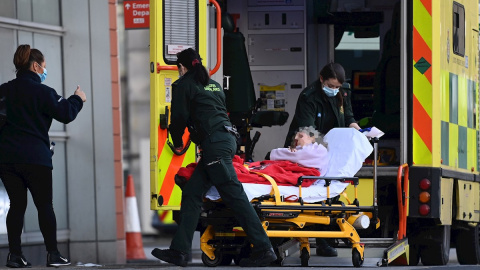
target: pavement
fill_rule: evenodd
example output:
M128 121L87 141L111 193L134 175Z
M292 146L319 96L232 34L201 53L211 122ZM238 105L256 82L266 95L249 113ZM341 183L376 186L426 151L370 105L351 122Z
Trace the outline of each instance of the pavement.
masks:
M311 256L309 262L309 266L319 266L327 268L333 268L340 269L343 267L349 269L353 268L352 261L352 250L349 248L338 248L338 257L320 257L315 255L315 249L311 250ZM150 252L155 248L165 249L169 247L171 239L171 235L158 235L156 236L143 236L143 242L144 248L147 259L144 263L156 265L160 267L173 266L157 259ZM365 247L365 259L362 268L378 268L377 262L381 262L385 248ZM201 252L199 244L199 235L197 231L192 246L192 260L189 264L189 266L205 267L202 262L201 257L202 252ZM293 251L284 261L282 267L300 267L301 265L300 255L299 251ZM449 261L448 265L442 267L447 267L460 266L457 260L456 249L451 247ZM422 266L421 261L415 269L424 268L432 268L430 267ZM128 264L133 266L136 262L131 262ZM477 269L480 269L480 266L473 266ZM233 263L230 267L236 267ZM219 266L217 269L224 268Z
M152 256L151 251L155 248L159 248L164 249L169 247L172 234L160 234L156 235L143 235L143 246L146 256L146 260L139 260L129 261L125 264L100 265L87 263L83 264L74 264L70 266L60 267L65 270L80 269L99 269L134 270L138 269L145 270L172 269L186 269L163 262ZM309 261L309 268L316 267L323 269L345 270L354 269L352 262L351 248L338 248L338 257L320 257L314 255L315 251L312 248L312 255ZM473 266L459 265L456 256L456 250L452 248L450 252L450 260L447 266L422 266L421 263L417 266L389 266L390 269L394 268L404 270L431 269L433 268L467 270L474 269L479 270L480 266ZM369 268L375 268L380 269L376 264L383 254L384 248L365 248L365 260L362 269ZM269 266L268 270L284 270L290 267L295 267L299 269L303 269L308 267L301 267L301 263L298 251L294 250L284 261L283 266ZM205 269L208 267L203 265L201 258L201 252L199 246L199 240L194 240L192 247L192 260L188 265L188 270ZM241 268L232 263L230 266L218 266L214 268L217 270L227 270L233 268ZM51 268L35 266L34 269L51 270ZM193 239L199 239L198 231ZM8 269L6 268L0 266L0 269Z
M125 264L100 265L91 263L75 263L70 266L60 267L65 270L78 269L105 269L132 270L136 269L149 270L168 269L183 269L180 267L169 264L159 260L151 255L151 251L155 248L165 249L169 247L173 233L169 233L163 233L155 235L144 235L142 241L146 259L142 260L133 260L129 261ZM308 262L309 267L319 267L323 269L345 270L354 268L352 264L352 250L349 248L338 248L338 257L320 257L315 255L315 249L312 249L312 254ZM456 254L456 250L453 247L450 251L450 259L448 265L444 266L422 266L421 263L417 266L389 266L390 269L395 268L405 270L430 269L434 268L467 270L472 269L480 270L480 266L475 266L459 265ZM188 270L203 269L208 267L203 265L201 258L202 253L200 249L199 242L200 235L197 231L192 246L192 259L188 266ZM379 268L376 263L380 261L385 248L375 248L365 247L365 259L362 268ZM293 248L290 255L284 261L283 266L269 266L268 269L275 269L284 270L289 267L293 267L302 268L298 249ZM228 266L218 266L214 268L217 270L240 268L233 263ZM41 269L50 270L53 269L42 266L34 266L35 269ZM0 265L0 269L8 269L5 267Z
M149 262L164 263L159 260L150 253L155 248L164 249L168 249L173 235L171 234L160 234L158 235L153 235L143 236L143 245L146 257L146 261ZM192 244L192 263L198 263L202 264L201 257L202 253L200 249L199 239L200 237L199 232L195 232L194 238L194 242ZM135 263L134 261L130 263Z

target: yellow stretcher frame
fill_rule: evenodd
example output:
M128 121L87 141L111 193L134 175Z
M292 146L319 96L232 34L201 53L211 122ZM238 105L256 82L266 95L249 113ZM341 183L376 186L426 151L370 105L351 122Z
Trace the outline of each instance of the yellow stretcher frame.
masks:
M360 267L364 261L364 247L356 230L352 225L361 214L368 216L370 220L374 222L373 226L377 229L381 226L377 214L376 179L378 139L374 139L374 161L373 192L374 196L372 206L360 206L358 199L358 188L359 181L358 177L346 177L342 178L332 177L304 176L299 178L296 186L299 186L298 202L287 202L280 194L277 184L273 178L263 173L257 173L268 180L272 186L272 190L268 199L255 199L251 202L259 213L270 213L271 216L264 214L262 224L268 237L285 238L294 238L300 243L300 256L302 266L308 266L308 261L310 257L310 249L309 238L328 238L347 239L352 247L352 262L355 267ZM408 238L406 238L406 218L408 214L408 194L409 176L407 164L403 164L398 167L397 180L398 206L401 218L399 225L398 240L385 250L383 258L376 264L385 266L391 264L408 265L410 260ZM200 239L200 247L202 251L202 261L208 266L215 266L223 261L216 256L222 256L210 242L217 237L237 238L246 236L241 228L236 227L230 232L216 232L213 226L209 224ZM320 203L303 203L302 196L302 187L303 179L325 179L327 191L327 199ZM350 201L347 197L345 191L341 194L348 204L341 202L337 204L332 203L329 186L332 180L348 182L353 185L354 200ZM306 230L312 225L328 225L337 224L339 230L331 231L324 231ZM271 230L268 228L278 224L289 224L288 230ZM294 215L283 215L288 218L279 218L279 214L286 212Z
M292 218L271 218L265 217L262 223L268 237L289 238L295 238L300 242L301 262L302 266L308 266L308 260L310 257L310 249L309 238L336 238L347 239L352 246L352 262L355 267L359 267L363 264L364 258L364 245L360 241L360 237L351 223L362 209L358 205L358 201L355 197L354 204L345 205L339 204L332 204L329 195L329 184L331 180L336 180L352 182L356 191L359 179L355 177L349 178L302 177L299 180L299 202L290 202L284 201L280 194L277 183L270 176L259 173L271 183L272 189L270 200L255 202L255 208L261 212L268 213L293 212L299 214ZM205 263L212 262L211 266L216 266L215 263L222 261L215 257L221 254L215 252L216 248L208 242L218 237L222 237L226 236L230 238L241 237L247 236L244 231L240 229L232 230L232 232L227 233L215 231L214 226L208 225L200 239L200 247L202 251L202 261ZM310 204L302 203L301 196L301 184L302 180L308 178L317 178L325 179L327 188L327 201L320 204ZM339 229L338 231L318 231L307 229L312 225L331 225L333 222L337 224ZM292 224L287 230L269 230L269 227L276 224ZM338 215L337 218L328 215ZM368 210L368 208L363 208L363 210ZM353 219L348 219L353 216Z

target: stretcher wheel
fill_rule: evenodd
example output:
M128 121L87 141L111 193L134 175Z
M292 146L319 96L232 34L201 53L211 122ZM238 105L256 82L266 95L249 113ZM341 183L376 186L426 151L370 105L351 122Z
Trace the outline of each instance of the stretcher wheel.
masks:
M307 249L307 248L303 247L305 248L302 248L300 256L301 262L301 266L304 267L308 267L308 263L309 261L310 255Z
M214 267L222 265L230 265L232 260L232 256L228 254L223 254L217 250L215 252L215 259L211 259L204 253L203 252L201 258L204 265L208 267Z
M353 249L352 252L352 262L355 267L361 267L363 264L364 260L362 259L359 251L355 249Z

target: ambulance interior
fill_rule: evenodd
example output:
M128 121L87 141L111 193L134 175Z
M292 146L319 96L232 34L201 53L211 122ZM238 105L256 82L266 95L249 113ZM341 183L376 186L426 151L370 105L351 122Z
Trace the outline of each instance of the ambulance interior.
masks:
M244 135L242 150L247 153L251 150L250 156L254 160L264 160L271 149L282 147L291 121L293 117L298 97L302 90L317 79L321 68L329 62L334 61L343 65L352 95L352 106L355 118L362 127L377 127L385 133L379 142L378 166L398 166L400 158L400 37L400 1L366 0L345 0L313 1L309 0L271 1L259 0L237 1L225 0L219 2L222 7L222 26L224 30L223 51L223 64L224 76L228 76L227 105L232 121Z

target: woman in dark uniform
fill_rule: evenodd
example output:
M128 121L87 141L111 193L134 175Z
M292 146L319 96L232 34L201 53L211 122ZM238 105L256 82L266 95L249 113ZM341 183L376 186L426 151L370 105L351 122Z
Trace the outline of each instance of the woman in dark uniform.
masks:
M38 221L47 251L47 265L56 267L70 264L69 260L61 255L57 248L56 221L52 200L52 155L48 133L53 119L66 124L74 120L86 101L86 95L78 85L74 94L67 98L63 98L53 89L41 83L47 78L47 73L45 57L38 49L34 49L27 45L20 45L15 52L13 61L16 69L16 78L0 86L0 96L6 96L7 122L0 130L0 176L9 197L10 205L6 222L9 246L9 252L6 266L13 268L20 268L31 267L31 265L22 254L21 241L21 236L24 223L24 217L27 205L27 189L31 194L38 212Z
M345 80L345 72L343 67L337 63L331 63L324 66L320 72L319 79L304 89L300 94L297 103L294 118L293 118L286 138L284 147L290 147L292 144L292 139L299 127L312 126L322 134L326 134L331 129L337 127L352 127L358 130L360 129L354 118L351 103L351 95L350 91L341 88Z
M241 260L239 265L245 267L266 266L276 260L276 255L256 213L248 200L241 184L238 180L232 162L236 149L236 132L231 126L226 110L225 95L221 86L209 77L208 72L202 64L201 59L197 52L190 48L177 54L177 66L181 77L172 84L171 123L169 127L174 146L178 150L182 150L183 146L182 138L185 128L188 127L192 141L201 148L201 158L197 165L193 174L183 188L181 208L180 212L181 220L170 246L170 249L162 250L155 248L151 254L164 261L186 267L191 247L193 235L198 223L204 195L212 185L216 187L226 205L232 209L240 224L247 234L249 242L253 244L252 256Z
M295 142L294 137L299 128L304 127L312 126L323 135L333 128L338 127L352 127L358 130L361 129L354 118L351 103L351 94L349 90L341 89L342 85L345 81L345 72L343 67L337 63L329 63L322 68L319 75L319 79L307 87L301 92L297 102L295 113L290 126L285 142L284 147L295 148ZM337 250L329 245L324 239L316 238L317 243L316 254L320 256L332 257L337 256Z

